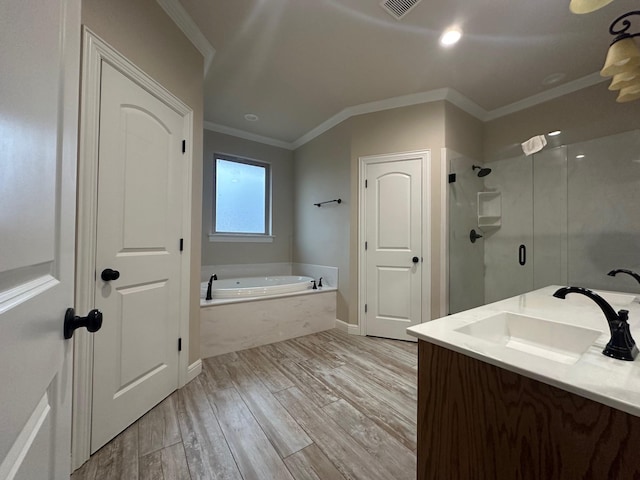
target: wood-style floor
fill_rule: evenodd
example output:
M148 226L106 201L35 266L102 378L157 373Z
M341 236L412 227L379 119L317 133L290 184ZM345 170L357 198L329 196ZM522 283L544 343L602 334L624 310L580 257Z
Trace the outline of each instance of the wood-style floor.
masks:
M183 388L170 396L99 451L72 476L72 480L148 480L242 479L303 480L413 480L416 476L416 388L417 346L413 343L348 335L336 329L257 348L205 359L202 374Z

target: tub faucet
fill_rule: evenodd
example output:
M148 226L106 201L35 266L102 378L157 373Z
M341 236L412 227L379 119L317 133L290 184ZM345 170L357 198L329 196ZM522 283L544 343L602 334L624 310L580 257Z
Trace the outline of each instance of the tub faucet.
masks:
M628 310L621 310L616 313L612 306L598 294L586 288L578 287L564 287L557 290L553 295L554 297L564 299L568 293L576 293L584 295L594 301L602 310L607 320L611 334L611 337L602 353L607 356L617 359L629 361L633 361L636 357L638 353L638 349L631 335L628 322Z
M212 282L215 280L217 280L217 275L215 274L213 274L210 278L208 282L208 284L206 296L205 300L212 300Z
M311 280L312 285L312 289L317 290L318 286L317 288L316 282L315 280Z
M610 271L607 275L614 277L617 273L623 273L632 276L639 284L640 282L640 276L639 274L627 269L615 269Z

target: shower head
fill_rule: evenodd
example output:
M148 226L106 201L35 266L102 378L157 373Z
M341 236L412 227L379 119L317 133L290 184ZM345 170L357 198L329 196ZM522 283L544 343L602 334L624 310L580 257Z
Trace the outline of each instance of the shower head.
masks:
M478 170L477 176L480 177L484 177L491 173L491 169L489 168L484 168L480 166L474 165L472 167L473 170Z

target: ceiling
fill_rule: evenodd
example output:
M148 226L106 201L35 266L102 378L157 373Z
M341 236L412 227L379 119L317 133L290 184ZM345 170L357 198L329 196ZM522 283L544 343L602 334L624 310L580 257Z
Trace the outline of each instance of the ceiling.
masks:
M447 88L483 115L551 89L569 89L601 68L610 39L608 28L614 18L637 7L637 0L617 0L603 9L587 15L571 14L566 0L422 0L401 20L393 19L379 4L379 0L179 0L180 4L216 51L205 78L205 121L222 129L236 130L290 144L347 108L381 100ZM462 41L446 50L437 43L442 30L455 24L465 32ZM544 78L557 73L566 75L559 83L543 85ZM252 122L245 119L247 113L256 114L260 120ZM591 84L600 79L591 75Z

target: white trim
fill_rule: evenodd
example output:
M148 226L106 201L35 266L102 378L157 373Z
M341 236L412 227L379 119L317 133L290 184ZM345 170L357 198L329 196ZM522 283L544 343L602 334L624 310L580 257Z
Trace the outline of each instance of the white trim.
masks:
M204 57L204 77L207 75L216 52L214 48L203 34L194 21L178 0L156 0L160 6Z
M210 242L229 243L272 243L275 237L274 235L232 234L223 234L215 233L217 234L210 233L208 236Z
M545 91L488 112L485 115L481 120L488 121L514 113L554 99L609 80L608 78L604 78L597 72L573 81Z
M348 107L323 122L296 140L292 143L258 135L241 130L209 122L203 122L206 129L290 150L294 150L305 144L346 120L354 116L396 108L440 101L447 101L483 122L493 120L534 106L597 84L608 80L601 77L598 71L589 75L493 110L487 111L459 92L450 88L444 88L377 101Z
M440 277L440 295L439 304L440 302L439 316L443 317L447 315L449 310L449 232L449 188L448 179L450 162L447 154L448 150L444 146L441 150L441 210L440 215L441 232Z
M184 197L183 224L184 251L181 256L181 273L182 277L180 317L180 335L184 345L189 345L189 305L191 245L191 176L193 148L193 112L189 107L143 72L85 26L83 32L83 51L80 138L79 146L76 275L75 305L78 312L88 311L94 306L97 209L97 182L101 65L104 60L184 117L184 138L188 139L183 178L183 193ZM92 399L93 337L80 329L74 337L74 374L72 428L72 468L77 469L89 458L90 450ZM176 382L177 388L186 382L188 366L188 347L181 352L179 360L179 373Z
M432 207L431 190L431 150L426 150L359 157L359 186L358 225L358 260L359 264L358 287L358 324L360 335L366 335L366 327L364 307L366 296L366 282L363 280L367 278L365 251L364 246L366 222L365 202L366 198L365 181L366 166L375 163L382 163L412 159L418 157L422 158L422 170L423 174L422 181L422 243L421 248L423 260L422 265L422 294L421 315L423 319L426 312L430 319L431 303L431 275L433 259L431 255L431 211Z
M187 371L186 382L184 383L188 383L195 379L202 371L202 360L198 359L190 365L188 367Z
M359 325L353 325L338 319L335 319L335 328L346 333L350 335L361 335L360 329Z
M448 88L439 89L413 94L394 97L382 100L348 107L319 125L292 143L296 149L337 125L351 117L364 114L377 112L396 108L434 102L438 101L447 100L454 104L462 98L461 94L455 95L451 94ZM472 104L471 100L466 99L465 105ZM476 107L481 110L480 106Z
M215 132L233 136L260 143L272 146L289 150L293 150L297 148L294 144L268 137L255 134L238 129L206 121L203 124L205 130L209 130Z

